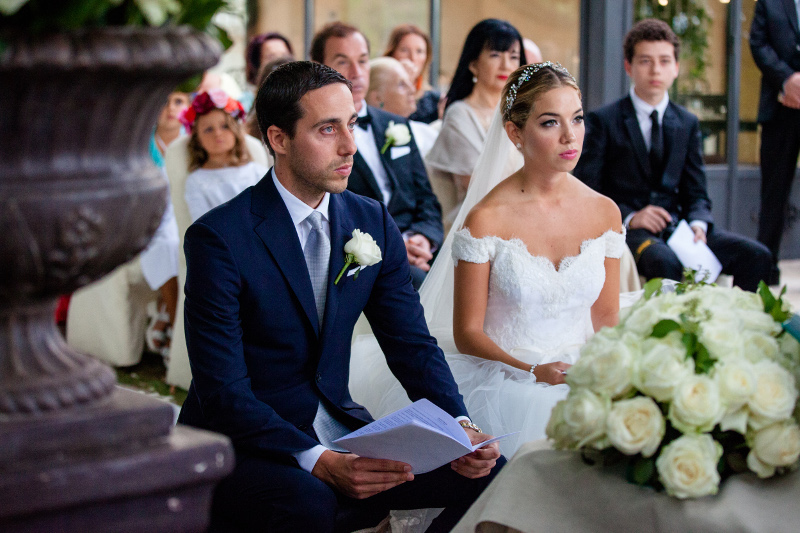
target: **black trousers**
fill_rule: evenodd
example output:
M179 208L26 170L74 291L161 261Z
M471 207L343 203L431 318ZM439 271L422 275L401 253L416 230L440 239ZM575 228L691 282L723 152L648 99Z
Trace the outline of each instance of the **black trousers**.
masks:
M766 246L756 241L731 232L713 228L707 235L707 243L712 252L716 255L723 267L723 273L733 276L735 285L745 290L753 291L757 289L759 281L768 280L772 264L772 255ZM636 261L638 272L648 279L659 277L681 281L683 267L674 252L661 238L644 229L632 229L627 231L627 243Z
M788 204L792 183L795 176L800 148L800 111L783 107L773 120L762 124L760 155L761 175L761 189L758 240L767 246L773 255L773 264L777 265L781 240L785 225Z
M449 464L426 474L415 476L415 479L366 499L357 500L344 496L292 462L281 462L239 453L234 471L217 486L213 497L211 532L224 532L346 532L377 525L393 509L446 508L429 527L428 532L446 532L451 530L507 461L502 456L489 476L474 480L464 477L452 470Z

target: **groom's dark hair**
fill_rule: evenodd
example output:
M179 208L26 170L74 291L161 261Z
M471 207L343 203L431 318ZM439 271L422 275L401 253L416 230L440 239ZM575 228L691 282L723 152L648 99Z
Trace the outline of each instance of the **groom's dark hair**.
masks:
M267 76L258 91L255 102L255 109L259 127L263 138L270 152L274 157L274 151L270 144L266 134L269 127L273 125L284 131L290 139L294 137L296 124L303 116L303 111L299 101L307 93L334 83L341 83L352 89L351 83L343 76L335 70L322 64L306 61L296 61L280 66Z

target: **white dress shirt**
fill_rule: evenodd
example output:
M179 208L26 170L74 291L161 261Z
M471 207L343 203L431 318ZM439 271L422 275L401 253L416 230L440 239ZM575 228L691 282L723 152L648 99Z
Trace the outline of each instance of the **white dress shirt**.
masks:
M386 171L381 160L379 149L376 144L371 124L368 124L366 130L357 125L354 129L354 136L358 151L372 172L383 197L384 204L388 205L392 195L392 188ZM362 100L361 110L357 113L359 117L367 116L367 106L366 102Z
M669 103L669 97L666 91L661 101L657 105L653 106L641 99L635 92L633 85L630 89L630 95L643 138L648 152L651 146L652 130L652 120L650 116L654 110L658 111L658 117L659 125L662 126L662 139L663 137L663 121L664 115ZM693 227L699 227L707 234L707 222L700 220L693 220L689 225ZM623 223L628 230L630 221L637 212L634 211L627 216ZM665 154L669 151L665 149Z

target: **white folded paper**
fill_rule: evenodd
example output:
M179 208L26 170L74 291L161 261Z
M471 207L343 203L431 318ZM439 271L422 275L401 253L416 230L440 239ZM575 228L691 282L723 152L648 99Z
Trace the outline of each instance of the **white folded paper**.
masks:
M708 271L707 283L714 283L722 270L722 265L704 241L694 242L694 232L685 220L681 220L675 230L667 241L667 245L675 252L682 265L697 271L696 281L702 280Z
M338 445L351 452L363 457L394 460L410 464L413 474L422 474L433 470L473 451L514 433L498 436L473 446L464 430L453 417L426 399L421 399L358 430L334 441Z

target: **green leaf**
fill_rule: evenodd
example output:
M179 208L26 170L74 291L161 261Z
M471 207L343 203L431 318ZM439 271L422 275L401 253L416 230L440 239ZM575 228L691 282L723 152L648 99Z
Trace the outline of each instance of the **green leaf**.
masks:
M682 341L686 347L687 351L686 357L693 357L695 351L697 347L698 341L696 333L687 332L683 334Z
M776 300L766 283L763 280L759 282L758 289L758 293L762 300L764 307L765 312L770 313L772 309L776 304Z
M652 333L652 337L659 338L663 338L668 334L673 331L681 330L681 324L673 320L669 319L664 319L657 323L654 327Z
M715 364L715 360L710 355L708 351L703 344L698 342L695 357L695 371L699 374L707 374Z
M655 278L648 281L644 286L644 292L643 299L647 300L661 289L662 285L662 278Z
M639 485L646 485L650 483L656 472L654 459L640 457L633 461L629 471L629 477L631 481Z

